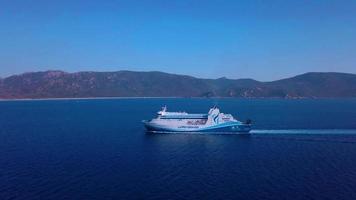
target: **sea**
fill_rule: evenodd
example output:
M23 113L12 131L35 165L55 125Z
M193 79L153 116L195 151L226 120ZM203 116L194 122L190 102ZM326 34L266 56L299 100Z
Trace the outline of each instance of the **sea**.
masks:
M0 200L65 199L148 199L202 199L207 200L226 199L312 199L349 200L356 199L356 99L289 99L177 98L116 98L108 99L25 100L11 101L0 101ZM251 119L253 124L251 134L147 134L141 121L155 117L156 112L166 105L170 111L183 111L195 113L205 113L213 106L218 106L222 112L232 114L242 121Z

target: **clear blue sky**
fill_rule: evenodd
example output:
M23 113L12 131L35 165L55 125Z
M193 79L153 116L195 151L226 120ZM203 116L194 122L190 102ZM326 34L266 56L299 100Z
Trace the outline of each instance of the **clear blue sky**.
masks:
M17 73L55 69L71 72L88 70L95 71L112 71L121 70L160 71L210 78L215 78L225 76L229 78L242 78L247 77L259 80L272 80L311 71L335 71L356 73L356 1L301 0L237 1L209 0L201 1L167 0L163 1L145 0L116 1L66 0L55 1L43 0L0 0L0 78Z

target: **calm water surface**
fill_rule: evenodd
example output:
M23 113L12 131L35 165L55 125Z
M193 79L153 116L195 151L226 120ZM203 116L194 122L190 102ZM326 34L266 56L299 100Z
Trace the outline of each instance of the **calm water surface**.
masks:
M92 100L6 101L0 102L0 199L198 199L356 199L356 99L286 100L201 99L99 99ZM167 105L169 109L193 112L206 112L214 103L220 107L221 111L235 115L241 120L252 119L254 123L252 135L155 134L146 134L140 120L152 118L162 105Z

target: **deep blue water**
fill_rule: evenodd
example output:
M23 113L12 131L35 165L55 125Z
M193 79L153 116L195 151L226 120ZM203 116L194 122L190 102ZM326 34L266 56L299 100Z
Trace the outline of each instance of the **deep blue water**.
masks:
M263 99L253 100L231 99L99 99L92 100L6 101L0 102L0 199L184 199L356 199L356 99L283 100ZM216 103L222 111L235 115L242 120L250 118L254 123L252 135L155 134L146 134L140 120L152 118L162 105L167 105L169 109L193 112L205 112Z

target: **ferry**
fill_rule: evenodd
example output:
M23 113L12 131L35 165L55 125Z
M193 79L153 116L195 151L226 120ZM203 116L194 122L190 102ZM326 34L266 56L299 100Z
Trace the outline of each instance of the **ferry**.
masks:
M157 117L151 120L142 120L148 132L223 132L232 133L236 132L241 133L248 133L251 129L251 121L242 122L237 120L230 114L225 114L220 112L219 108L215 107L211 108L207 114L189 114L185 112L168 112L166 105L161 111L157 112Z

